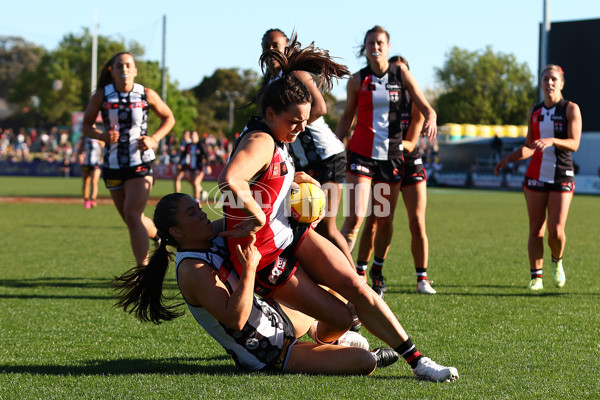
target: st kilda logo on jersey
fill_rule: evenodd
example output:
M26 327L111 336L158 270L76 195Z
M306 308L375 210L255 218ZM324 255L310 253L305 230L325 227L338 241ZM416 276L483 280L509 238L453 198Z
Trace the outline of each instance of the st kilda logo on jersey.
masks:
M386 83L386 88L389 92L389 97L391 102L398 102L400 99L400 91L401 87L399 84L395 83Z

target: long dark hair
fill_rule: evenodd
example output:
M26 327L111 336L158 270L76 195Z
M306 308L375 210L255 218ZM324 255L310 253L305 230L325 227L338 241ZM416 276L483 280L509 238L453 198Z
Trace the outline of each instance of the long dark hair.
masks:
M100 89L109 84L114 82L113 80L110 69L113 65L117 57L122 55L127 54L134 57L131 52L122 51L124 52L119 52L113 55L105 64L101 70L98 79L97 88Z
M184 314L184 312L176 310L183 304L182 302L172 305L167 305L166 302L173 299L164 296L163 291L164 279L173 255L167 248L167 245L177 247L177 243L169 232L170 228L176 226L178 223L175 217L180 200L188 195L181 193L172 193L162 198L156 206L153 219L158 231L160 242L159 246L153 253L147 265L140 265L132 268L119 277L115 277L112 283L115 289L119 291L118 300L114 307L122 307L124 311L134 315L139 320L143 322L152 322L159 325L162 321L170 321Z
M263 115L265 115L266 108L271 107L277 112L284 110L288 105L306 102L312 102L312 95L300 80L290 75L294 71L305 71L317 76L320 89L331 90L335 79L351 75L347 67L334 61L328 51L315 47L314 42L303 49L294 32L290 42L283 52L273 49L265 51L260 57L259 62L265 78L261 89L255 98L255 102L260 104ZM269 84L270 77L276 76L281 72L281 78ZM274 68L275 63L279 65L279 70Z

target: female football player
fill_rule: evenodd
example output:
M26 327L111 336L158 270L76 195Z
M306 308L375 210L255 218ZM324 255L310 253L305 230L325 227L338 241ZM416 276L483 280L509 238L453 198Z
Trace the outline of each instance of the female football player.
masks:
M419 149L418 142L424 117L413 102L407 90L401 97L402 107L400 113L404 152L403 177L400 185L400 189L407 214L411 236L411 252L413 257L417 280L416 289L418 293L429 294L437 293L431 286L427 275L428 263L428 240L425 227L425 215L427 200L427 177ZM356 265L358 274L365 276L367 265L373 251L377 224L375 212L371 212L367 218L360 238ZM408 69L408 63L402 56L396 56L389 59L390 64L404 65ZM374 261L374 267L377 267L377 261ZM383 259L388 255L384 252ZM380 296L385 292L380 291ZM375 290L380 289L376 285ZM382 263L378 266L383 267Z
M544 95L544 101L535 105L528 111L528 130L525 144L506 156L495 166L494 171L496 175L510 163L532 157L525 175L523 187L529 216L529 231L528 248L531 279L527 289L534 291L543 290L542 272L543 268L544 235L547 225L548 231L548 242L551 252L551 263L554 285L559 288L565 285L566 278L562 261L566 238L565 226L574 190L574 168L571 153L577 151L580 143L582 128L582 119L580 109L576 103L564 99L562 95L564 84L564 72L559 65L549 65L544 68L541 78L541 85Z
M403 356L410 365L416 377L438 381L453 380L459 378L456 368L442 366L423 356L416 348L388 306L354 271L353 267L341 251L328 240L316 233L307 225L293 224L287 216L286 201L292 182L317 182L303 171L296 173L287 148L305 128L310 115L312 95L301 80L289 73L302 64L302 70L319 74L325 84L331 84L333 77L343 76L346 70L331 60L329 54L311 45L303 50L294 38L283 53L275 50L264 52L260 58L264 70L276 63L281 66L281 77L267 86L261 99L261 116L252 118L240 136L229 160L219 177L219 185L223 194L226 231L221 234L227 237L231 255L235 254L238 245L244 247L256 235L255 245L262 256L256 269L255 292L319 320L316 336L322 343L333 342L352 325L352 316L348 307L333 295L322 290L317 284L329 287L352 303L360 320L367 329ZM236 256L230 259L241 276L244 266Z
M177 249L175 274L182 295L190 311L196 320L227 352L240 369L300 373L331 374L371 374L375 368L389 365L398 359L397 353L388 348L378 348L371 352L363 348L330 344L322 345L297 339L307 331L313 320L291 310L284 311L277 303L268 302L253 293L255 275L261 256L255 245L255 236L243 248L238 244L234 255L243 266L241 276L232 266L224 239L216 235L222 227L222 222L212 223L193 198L186 194L174 193L162 198L156 207L153 219L161 239L159 247L153 254L148 265L135 267L115 280L116 286L121 289L118 305L134 315L141 321L151 321L157 324L177 318L183 313L177 310L178 305L165 305L162 291L163 283L170 259L169 245Z
M376 214L377 224L374 246L374 263L369 273L373 289L381 295L387 290L382 272L383 264L393 236L393 221L401 183L403 176L402 114L403 106L403 92L407 92L425 119L420 134L432 138L437 134L436 114L425 98L415 79L406 66L388 63L388 55L390 47L389 34L382 26L376 26L367 31L359 55L366 55L368 65L352 75L347 85L347 97L346 106L335 133L342 140L348 135L355 120L356 125L348 146L348 155L346 181L348 186L349 212L341 229L352 251L359 230L367 211L371 193L374 202L373 209Z
M134 82L137 75L137 70L133 54L126 52L122 52L114 55L104 66L100 73L97 91L93 94L85 111L82 129L83 133L88 137L104 141L106 145L104 149L103 180L110 193L114 204L128 228L132 250L138 265L145 265L148 259L149 243L148 238L156 238L156 229L151 219L143 214L153 183L153 162L155 158L154 149L162 138L169 133L175 122L172 112L155 91ZM161 121L157 130L150 136L147 131L148 110L152 110ZM99 111L103 119L104 131L97 129L95 123Z

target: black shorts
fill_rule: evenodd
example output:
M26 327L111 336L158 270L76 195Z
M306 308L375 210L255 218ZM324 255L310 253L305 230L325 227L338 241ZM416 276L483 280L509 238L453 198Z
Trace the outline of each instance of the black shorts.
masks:
M401 183L403 176L403 158L387 160L375 160L371 158L360 155L348 150L347 172L355 175L367 177L376 182L395 183Z
M285 248L275 261L257 271L256 275L254 292L262 297L267 298L271 295L274 290L283 285L293 276L297 269L299 262L294 254L296 249L305 237L310 228L310 224L301 224L294 221L290 221L293 231L293 240L291 244Z
M189 165L183 164L181 170L185 171L196 172L202 172L204 167L204 164L200 164L193 168Z
M549 183L540 181L529 177L525 177L524 181L523 186L529 189L534 191L545 192L560 192L569 193L574 191L575 184L574 180L570 180L565 182L557 183Z
M124 187L125 181L137 178L140 178L148 176L153 177L153 163L145 163L138 166L118 169L113 169L103 168L103 178L107 189L114 190Z
M344 151L317 162L311 163L303 167L298 167L297 170L305 172L322 184L329 182L344 183L346 167L346 155Z
M422 158L417 154L416 156L410 155L405 155L404 162L404 171L402 180L401 187L402 188L416 184L427 180L426 171L423 165Z
M91 173L91 172L100 168L100 165L96 165L82 165L81 168L82 172L87 173Z

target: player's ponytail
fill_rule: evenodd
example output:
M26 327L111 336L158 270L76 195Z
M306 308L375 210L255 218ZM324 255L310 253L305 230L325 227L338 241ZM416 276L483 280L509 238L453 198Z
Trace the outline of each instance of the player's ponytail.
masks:
M320 88L327 90L332 90L334 79L350 75L350 72L347 67L334 61L327 51L315 47L313 43L303 49L294 32L290 42L283 52L273 49L265 51L258 60L264 75L272 77L279 77L263 88L257 97L260 101L263 115L269 106L277 112L284 110L290 105L312 102L312 97L309 91L299 79L291 75L293 71L305 71L314 75L319 83Z
M166 245L177 246L175 239L169 234L169 229L176 225L175 216L179 200L186 195L181 193L174 193L161 199L155 208L154 220L160 240L159 246L153 253L147 265L140 265L133 268L113 280L113 285L119 292L119 298L115 306L121 307L127 312L133 314L140 321L159 324L163 321L170 321L184 314L176 310L183 304L167 305L166 301L171 300L162 293L164 280L169 264L172 260L172 254L168 249Z
M294 71L305 71L317 76L321 89L329 91L333 88L334 79L350 76L351 73L345 65L337 63L327 50L321 49L315 46L313 42L304 49L298 39L297 34L294 32L290 41L282 53L274 49L268 50L262 54L259 62L263 72L274 64L268 60L274 58L281 66L280 70L282 75L290 74Z

